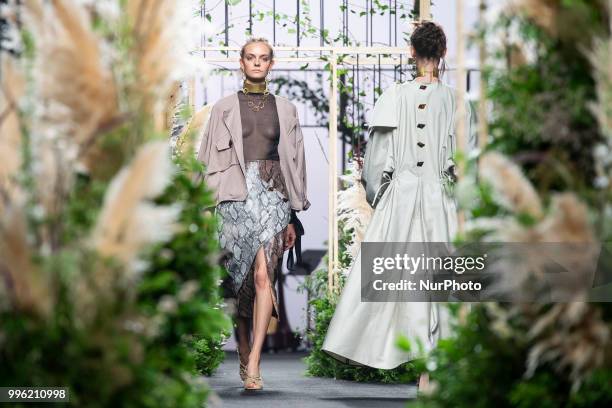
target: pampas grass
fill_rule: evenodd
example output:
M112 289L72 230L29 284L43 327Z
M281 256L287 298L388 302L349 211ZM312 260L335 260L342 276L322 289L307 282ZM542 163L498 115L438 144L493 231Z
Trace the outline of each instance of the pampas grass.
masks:
M551 362L559 373L569 370L569 375L573 390L577 390L588 374L603 365L607 349L611 336L610 329L607 324L602 318L600 308L583 302L557 303L538 317L527 335L535 343L528 352L526 377L532 376L539 366Z
M156 131L154 113L166 102L162 96L185 67L177 57L179 48L172 45L182 38L173 31L179 28L174 17L190 11L182 2L104 0L106 11L94 0L24 0L20 2L27 40L21 68L27 81L24 102L16 107L18 81L4 68L0 96L0 240L0 362L4 378L16 377L21 383L60 379L74 390L81 405L107 405L121 397L134 406L151 402L150 389L167 396L170 405L202 406L206 391L189 383L192 373L188 334L200 331L212 334L221 326L221 314L214 310L216 291L208 290L202 299L195 282L189 265L200 268L197 278L217 279L218 270L195 257L177 255L177 265L167 265L161 243L172 238L179 225L180 204L157 205L155 199L185 204L185 195L208 205L209 199L202 186L185 183L180 176L172 198L164 194L175 176L166 135ZM182 284L178 297L187 304L174 315L163 314L153 309L159 296L175 294L173 283ZM148 10L137 24L127 25L126 8ZM208 227L214 226L192 211L181 220ZM70 356L70 370L50 356L46 349ZM13 195L5 194L5 183L18 171ZM168 244L184 246L200 240L192 235ZM158 282L170 272L174 281ZM145 288L151 282L156 285L155 294ZM28 354L37 358L25 360L18 357ZM149 266L150 275L142 276L144 267ZM33 369L38 379L26 378ZM189 311L201 311L196 317Z
M533 375L537 368L550 362L558 373L564 373L568 371L573 391L577 390L588 375L596 369L604 365L612 335L609 325L601 316L601 310L598 306L584 302L585 292L576 288L574 302L554 304L548 311L536 305L525 305L528 314L536 316L527 337L534 343L528 352L526 377ZM536 228L544 241L587 243L594 243L598 239L589 220L588 208L574 194L565 193L553 196L549 215ZM598 101L590 106L598 121L600 130L606 138L604 151L608 152L612 142L612 63L612 36L605 39L595 39L592 51L586 52L593 66ZM577 265L570 265L571 270L588 267L596 268L586 263L597 261L595 246L590 245L591 250L567 257ZM609 187L609 159L603 155L595 155L598 179L604 178L606 182L603 187ZM578 288L584 286L584 282L578 282Z
M93 30L89 15L79 3L73 0L56 0L49 6L35 0L29 0L24 3L27 27L35 34L36 55L33 75L36 81L36 91L34 96L38 107L38 132L50 139L66 137L77 146L72 151L75 156L85 155L98 135L108 129L119 116L117 91L110 65L110 58L103 53L103 43Z
M175 88L177 83L191 66L188 52L189 36L188 27L191 7L187 0L128 0L125 8L134 40L133 54L135 62L135 85L142 96L142 109L155 118L154 123L156 130L161 131L165 126L165 115L170 107L170 96Z
M609 182L612 175L612 160L610 160L610 151L612 148L612 34L606 39L598 38L594 39L592 50L587 51L587 55L593 68L593 75L596 85L597 101L590 104L590 108L599 123L599 128L605 139L602 144L598 147L594 153L595 163L595 168L597 175L595 186L610 191L612 190L612 183ZM601 153L597 154L598 149ZM608 13L612 13L611 9Z
M490 152L482 156L480 163L480 176L493 187L494 199L501 205L513 213L526 213L535 218L540 218L542 215L542 206L539 197L532 184L527 180L518 166L500 153Z
M121 170L111 183L106 193L102 210L99 216L91 238L92 247L102 256L111 257L136 270L143 268L138 262L138 255L146 245L164 241L170 238L176 230L174 225L181 208L174 206L158 206L150 201L161 195L172 179L174 169L170 157L168 142L150 142L140 148L131 165Z
M53 304L52 289L49 284L49 277L41 271L39 266L35 265L32 260L32 252L28 238L27 223L24 211L25 204L22 199L15 199L9 207L4 209L0 216L0 286L4 286L9 298L9 307L17 311L28 313L44 318L50 314Z
M594 230L589 219L588 207L582 202L578 198L575 194L569 193L563 193L552 196L550 213L537 227L543 242L565 242L586 243L595 242L596 239Z
M551 204L546 216L542 215L539 199L530 183L522 177L520 170L499 154L489 153L483 157L482 178L488 181L493 181L494 189L507 208L513 211L513 217L480 218L467 223L467 232L483 231L487 233L482 241L546 245L552 243L566 244L570 243L585 244L596 242L595 233L590 221L587 207L572 193L557 194L552 197ZM581 288L585 289L585 273L594 267L593 262L597 254L593 245L587 245L579 254L574 251L559 253L549 253L543 245L532 252L528 246L519 247L523 252L519 255L512 251L513 247L508 247L511 260L503 260L493 266L498 273L498 280L491 290L497 292L524 294L526 290L537 290L538 284L545 277L544 269L550 262L549 257L553 256L556 262L567 270L573 270L576 286L562 287L558 286L556 295L566 298ZM537 222L532 225L524 225L514 216L526 212L531 215L539 215ZM573 280L566 276L563 281L568 284Z
M351 230L350 239L346 249L352 259L354 259L358 252L366 230L373 214L373 210L367 201L365 190L361 182L361 169L357 160L353 160L350 164L348 174L341 176L340 179L344 182L348 184L348 188L338 191L338 202L337 207L338 221L343 224L345 230Z
M24 91L24 80L16 66L16 62L10 59L4 59L2 66L2 70L3 76L0 85L0 213L2 213L5 205L13 194L16 187L14 180L15 176L21 165L21 142L22 134L18 106Z
M521 336L520 332L511 333L506 322L509 316L522 316L530 330L526 337L531 343L528 353L526 377L532 376L538 367L550 363L560 375L569 370L569 379L576 390L588 374L602 365L610 337L610 330L602 318L598 308L584 302L584 298L589 287L588 274L595 269L597 257L597 245L587 245L596 242L596 235L590 220L587 206L573 193L553 194L550 206L545 215L534 187L524 177L519 168L502 155L495 153L489 153L483 156L481 163L481 178L492 186L495 198L514 216L477 219L468 224L468 230L490 231L484 241L510 242L536 245L523 246L520 254L510 252L510 256L490 266L498 273L498 280L490 291L511 294L531 293L534 297L546 282L546 269L552 257L558 270L567 270L550 295L557 299L571 299L571 303L558 303L547 309L545 305L534 303L514 303L505 314L494 313L493 329L500 334ZM532 225L521 224L515 216L524 212L534 217L536 222ZM587 244L581 251L562 251L564 243ZM559 243L560 251L548 252L545 245L551 243Z
M591 105L591 109L598 120L601 132L608 137L608 144L612 144L612 36L606 39L599 38L595 39L592 50L586 53L593 67L593 75L596 81L597 102Z
M561 1L557 0L513 0L510 4L510 9L515 10L525 15L539 26L552 35L556 35L558 31L557 22L557 16Z
M198 155L201 143L204 133L212 108L212 103L204 106L192 116L177 137L175 150L176 150L178 154L184 154L187 152L194 152L195 156Z

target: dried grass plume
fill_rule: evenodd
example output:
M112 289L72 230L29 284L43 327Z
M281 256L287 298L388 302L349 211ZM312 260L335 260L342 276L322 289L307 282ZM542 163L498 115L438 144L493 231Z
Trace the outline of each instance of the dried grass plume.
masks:
M168 142L151 142L142 146L129 166L121 170L111 183L105 195L103 207L94 229L91 241L93 247L101 256L113 258L132 268L138 269L138 258L144 247L150 244L164 241L170 238L176 230L176 221L181 208L177 206L159 206L150 201L161 195L172 179L174 169L170 156Z

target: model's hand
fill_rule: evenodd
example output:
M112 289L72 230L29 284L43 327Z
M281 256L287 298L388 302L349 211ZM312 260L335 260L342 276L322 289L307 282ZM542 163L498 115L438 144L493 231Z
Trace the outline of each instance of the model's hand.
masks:
M295 228L293 224L288 224L285 230L284 241L284 251L288 250L294 246L296 237L296 233Z

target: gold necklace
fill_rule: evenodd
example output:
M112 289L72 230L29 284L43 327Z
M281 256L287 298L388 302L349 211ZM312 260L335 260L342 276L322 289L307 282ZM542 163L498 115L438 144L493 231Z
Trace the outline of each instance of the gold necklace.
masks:
M435 68L431 71L426 71L424 67L420 66L422 67L418 67L417 72L417 76L420 77L424 76L428 73L431 73L433 78L439 78L439 68L437 67L433 67Z
M252 111L258 112L264 108L268 95L269 95L268 82L266 79L265 83L251 83L245 80L243 84L243 92L247 97L247 104ZM263 93L263 96L259 97L259 101L254 98L252 100L249 95L251 93Z

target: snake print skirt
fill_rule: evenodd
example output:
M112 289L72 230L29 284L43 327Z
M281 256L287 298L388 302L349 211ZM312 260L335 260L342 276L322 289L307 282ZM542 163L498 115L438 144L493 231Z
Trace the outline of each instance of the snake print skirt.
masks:
M269 160L246 161L247 197L245 201L225 201L218 204L216 209L221 221L218 225L219 241L222 248L228 252L230 256L226 258L225 265L230 278L226 283L231 289L232 294L236 299L236 312L238 317L252 318L255 296L254 273L254 261L259 248L263 247L273 301L273 317L279 318L275 286L279 267L283 256L284 232L290 220L291 209L279 161Z

